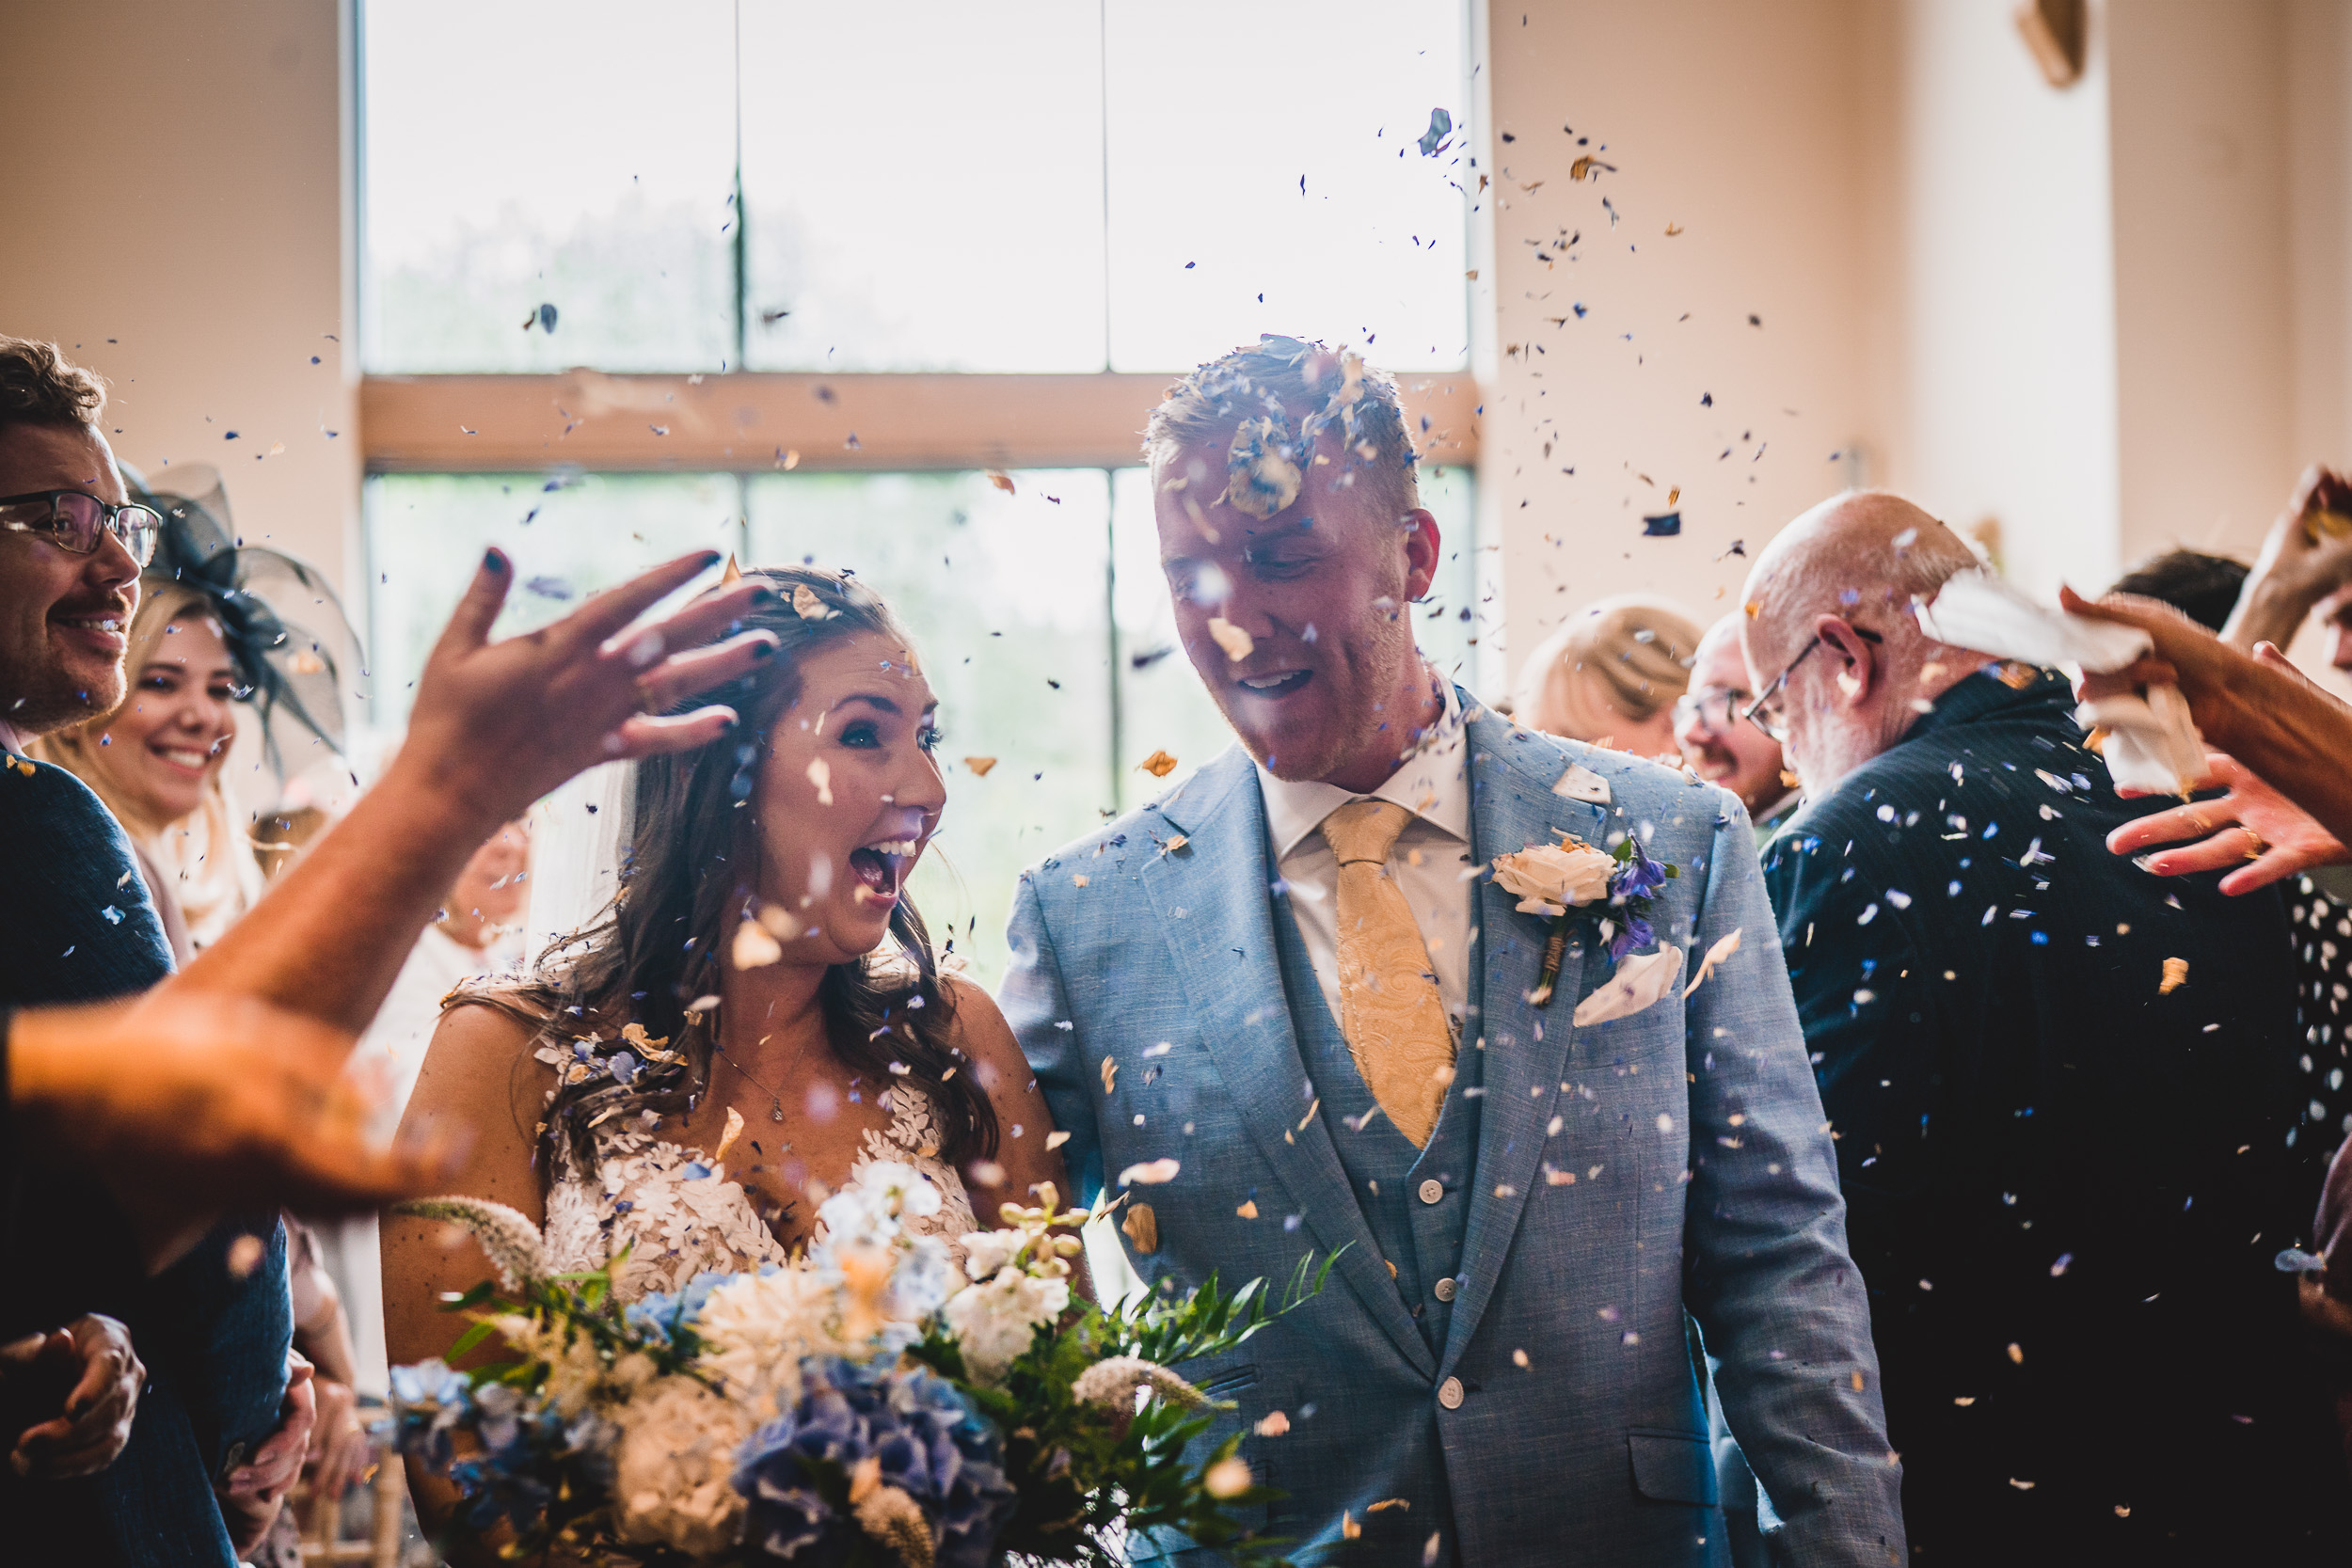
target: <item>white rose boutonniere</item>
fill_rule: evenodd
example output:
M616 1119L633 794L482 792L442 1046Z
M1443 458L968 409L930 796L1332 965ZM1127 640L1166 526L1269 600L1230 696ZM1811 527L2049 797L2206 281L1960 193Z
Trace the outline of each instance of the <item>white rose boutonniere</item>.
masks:
M1499 856L1493 863L1494 879L1508 892L1519 897L1518 911L1560 917L1570 908L1606 898L1617 863L1611 854L1570 837L1558 846L1529 845L1519 852Z
M1536 987L1527 994L1530 1004L1540 1008L1550 1001L1565 956L1570 909L1605 902L1613 912L1600 932L1613 963L1656 940L1648 915L1650 899L1680 868L1650 859L1636 837L1629 834L1613 852L1602 850L1556 829L1562 842L1556 845L1526 845L1521 851L1499 856L1492 863L1493 878L1506 892L1519 896L1518 911L1550 918L1553 925L1544 950Z

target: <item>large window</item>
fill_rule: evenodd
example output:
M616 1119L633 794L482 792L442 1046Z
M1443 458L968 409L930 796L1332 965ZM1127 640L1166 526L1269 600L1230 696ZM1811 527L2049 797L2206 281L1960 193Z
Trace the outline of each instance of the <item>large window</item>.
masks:
M1458 370L1467 364L1466 217L1476 179L1457 136L1422 149L1435 108L1466 121L1465 11L1460 0L898 0L887 7L776 0L573 1L400 0L363 8L364 364L384 372L554 370L585 363L608 371L1160 371L1186 367L1269 329L1361 344L1396 372ZM543 304L556 307L552 332L524 320Z
M914 630L944 707L952 804L916 895L991 984L1002 973L1002 926L1017 870L1221 751L1230 736L1174 641L1135 434L1168 374L1270 329L1353 344L1401 374L1428 451L1422 489L1448 539L1447 567L1419 624L1423 645L1457 671L1496 607L1477 604L1471 481L1478 395L1467 373L1466 227L1477 179L1460 134L1469 98L1461 0L909 0L885 8L762 0L678 0L656 8L604 0L375 0L361 7L363 429L377 721L397 726L429 643L486 543L513 552L519 584L502 630L536 625L640 566L711 543L749 562L815 561L872 581ZM1136 769L1156 750L1180 759L1164 784ZM1437 108L1458 127L1427 138Z

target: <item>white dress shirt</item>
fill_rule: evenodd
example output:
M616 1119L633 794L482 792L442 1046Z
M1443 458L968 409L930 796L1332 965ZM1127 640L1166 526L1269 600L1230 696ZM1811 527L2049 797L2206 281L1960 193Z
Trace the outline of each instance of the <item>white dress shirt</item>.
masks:
M1319 826L1330 811L1352 800L1376 799L1401 804L1411 814L1387 862L1420 927L1446 1012L1459 1038L1466 1008L1473 907L1471 885L1462 875L1470 866L1470 796L1465 726L1457 694L1450 683L1444 683L1445 711L1420 749L1370 796L1352 793L1327 783L1280 781L1260 765L1258 771L1269 831L1271 857L1288 891L1291 910L1334 1021L1341 1017L1337 960L1337 860Z

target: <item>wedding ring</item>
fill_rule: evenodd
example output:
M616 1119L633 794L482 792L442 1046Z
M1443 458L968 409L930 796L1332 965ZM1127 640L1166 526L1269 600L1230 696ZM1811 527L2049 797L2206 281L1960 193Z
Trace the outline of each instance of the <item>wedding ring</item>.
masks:
M2256 860L2265 853L2269 847L2261 834L2249 826L2240 823L2240 831L2246 834L2249 841L2249 847L2245 857L2249 860Z

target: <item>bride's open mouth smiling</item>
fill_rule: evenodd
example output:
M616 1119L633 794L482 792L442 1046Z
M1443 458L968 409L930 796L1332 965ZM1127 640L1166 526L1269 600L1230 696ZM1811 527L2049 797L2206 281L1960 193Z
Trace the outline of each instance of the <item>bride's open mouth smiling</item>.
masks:
M899 895L905 872L919 852L919 842L913 838L876 840L850 852L849 865L861 885L855 892L859 903L895 903Z

